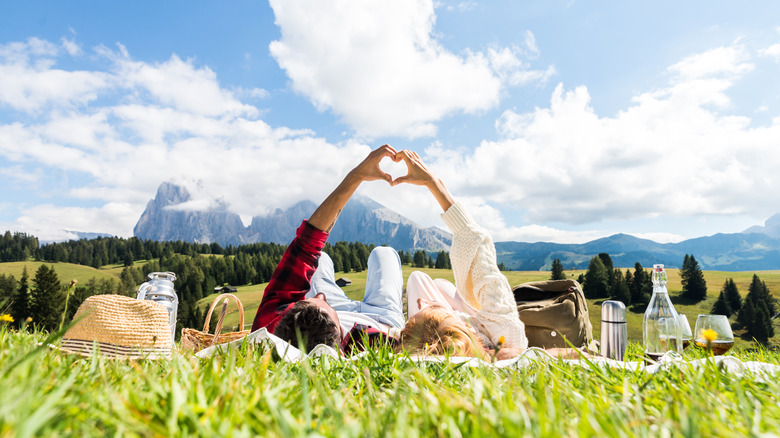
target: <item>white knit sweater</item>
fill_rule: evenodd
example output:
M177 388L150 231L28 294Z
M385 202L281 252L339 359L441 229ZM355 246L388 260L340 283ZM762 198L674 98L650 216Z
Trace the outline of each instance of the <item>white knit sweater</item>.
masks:
M492 239L487 232L478 225L460 203L455 203L441 216L445 223L453 233L453 240L450 255L457 290L468 304L478 311L470 320L486 348L494 348L502 335L505 339L504 347L526 349L528 343L525 333L524 325L519 319L513 293L508 281L498 269L495 248Z

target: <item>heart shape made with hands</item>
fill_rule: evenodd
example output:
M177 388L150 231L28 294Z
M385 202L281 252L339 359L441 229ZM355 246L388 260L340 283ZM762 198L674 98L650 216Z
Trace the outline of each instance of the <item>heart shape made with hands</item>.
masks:
M402 159L398 162L394 162L391 158L387 157L380 161L379 166L382 171L390 175L393 181L408 174L408 169L405 162Z

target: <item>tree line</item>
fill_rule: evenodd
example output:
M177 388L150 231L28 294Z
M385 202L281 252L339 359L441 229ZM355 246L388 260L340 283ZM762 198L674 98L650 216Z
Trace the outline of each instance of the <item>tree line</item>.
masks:
M261 284L269 281L287 246L271 243L260 243L223 247L216 243L204 244L177 241L171 242L160 242L135 238L100 237L95 239L50 243L37 247L37 239L21 233L6 232L0 242L0 253L8 255L8 261L22 261L31 258L53 265L42 265L35 273L31 283L26 267L19 282L12 276L0 275L0 313L10 313L18 326L30 317L34 325L50 330L57 326L64 311L69 321L81 303L89 296L110 293L135 296L138 287L150 272L174 272L178 278L174 284L179 301L177 333L184 327L202 328L204 315L196 302L214 292L216 286ZM68 298L68 308L64 309L67 286L58 277L53 263L66 262L95 267L116 264L125 265L118 279L92 279L83 284L77 284ZM324 250L333 259L335 272L361 272L366 269L368 258L375 245L358 242L337 242L333 244L326 243ZM443 251L430 254L420 250L413 253L401 250L397 252L402 263L417 267L451 269L448 252Z
M744 300L733 279L727 278L710 312L731 317L736 315L735 322L731 325L736 329L744 329L746 337L764 344L774 335L773 318L778 315L778 304L766 285L755 273ZM613 267L611 257L606 253L601 253L590 259L586 272L578 277L586 298L593 299L606 298L623 302L627 307L631 305L634 311L643 312L649 302L652 292L651 274L637 262L632 270L622 271ZM693 254L685 254L680 272L682 287L681 300L688 303L697 303L707 298L707 284L700 267ZM566 279L563 265L559 259L554 259L551 266L551 280Z

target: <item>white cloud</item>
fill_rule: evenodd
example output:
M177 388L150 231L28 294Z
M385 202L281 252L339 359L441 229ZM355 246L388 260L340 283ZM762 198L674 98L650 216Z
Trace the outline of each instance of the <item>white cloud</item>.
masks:
M680 242L687 239L686 237L675 233L669 233L662 232L658 233L630 233L635 237L643 239L651 240L658 243L675 243Z
M137 219L135 206L127 203L108 203L99 208L65 207L48 204L39 205L22 210L22 215L13 224L20 229L37 237L43 241L52 241L72 239L78 238L73 232L109 232L120 229L132 229Z
M466 1L459 1L450 3L443 1L438 0L433 2L434 7L438 9L443 7L448 11L469 12L475 9L478 5L478 3L472 0Z
M759 50L759 54L763 56L774 58L775 61L780 62L780 43L776 43L764 49Z
M501 79L503 83L515 86L533 83L546 83L550 77L556 73L555 68L550 66L544 71L530 69L529 63L525 62L521 59L524 53L523 50L517 47L511 48L489 48L487 55L491 67ZM532 55L536 50L535 45L532 48Z
M139 91L143 90L149 93L151 98L162 104L183 112L209 116L230 116L241 115L254 116L257 112L256 108L242 103L235 98L232 93L222 88L216 80L216 74L207 67L195 70L192 61L184 61L174 54L167 62L152 64L132 60L124 47L120 45L117 53L103 48L100 52L111 59L115 64L117 79L122 86Z
M38 113L48 105L55 105L61 107L72 107L85 104L95 99L99 91L108 87L108 75L102 72L68 71L52 68L54 57L60 55L61 49L74 50L70 45L60 46L32 37L26 43L17 42L0 46L0 81L3 85L0 89L0 105L7 105L13 109L31 113Z
M511 205L526 212L525 221L533 223L595 224L607 220L624 220L668 215L677 216L750 214L767 217L778 208L767 201L766 194L780 192L780 182L776 170L780 165L780 156L775 152L780 140L780 117L768 126L752 126L750 118L720 113L721 109L731 107L728 92L734 84L752 71L749 55L741 45L734 45L691 56L670 67L671 78L668 87L636 95L631 106L614 116L601 117L594 112L586 86L567 90L559 83L548 106L524 114L508 109L497 122L497 129L506 138L495 141L483 141L473 154L465 153L453 158L452 152L432 150L429 155L445 181L454 181L457 192L471 196L478 196L496 205Z
M677 63L669 67L669 71L676 74L675 81L684 83L692 80L706 78L721 78L728 79L741 77L746 73L753 69L753 65L744 61L747 55L743 47L738 45L728 47L721 47L709 50L700 54L692 55Z
M63 48L69 55L74 56L78 56L82 54L82 50L80 46L73 40L63 37L61 40L61 44Z
M19 165L15 165L4 168L0 168L0 175L7 179L19 184L35 184L42 178L41 169L35 169L31 171Z
M392 135L412 138L436 135L436 122L455 112L473 113L497 106L503 87L547 79L555 70L550 67L541 72L534 71L518 57L519 49L492 48L487 53L468 51L462 55L451 53L434 38L433 29L436 18L431 0L407 0L388 2L376 0L356 2L341 0L324 1L318 0L291 2L272 0L271 5L282 34L281 39L270 43L271 53L290 78L294 90L309 97L318 110L331 110L360 135L372 137ZM526 38L527 51L535 47L533 40Z
M242 102L218 83L215 72L174 56L162 63L146 63L134 60L121 45L115 53L103 47L97 49L104 68L74 73L55 67L61 56L71 56L59 46L39 40L0 46L0 69L12 81L25 81L24 96L43 96L35 99L5 100L13 108L29 115L22 121L0 124L0 187L10 191L14 183L35 182L39 190L30 198L59 199L58 204L28 206L15 223L15 228L34 232L43 239L68 238L61 230L101 232L124 236L132 235L132 228L160 183L169 180L186 185L194 195L192 206L212 206L217 198L245 217L265 213L274 208L287 207L302 199L322 200L345 172L363 158L370 148L352 140L336 146L313 136L312 131L275 128L256 118L257 108ZM56 94L49 93L50 84L21 77L30 74L40 77L55 74L61 77ZM101 79L77 93L66 94L85 83L81 76ZM247 92L261 98L265 94L257 88ZM86 203L104 207L74 207Z

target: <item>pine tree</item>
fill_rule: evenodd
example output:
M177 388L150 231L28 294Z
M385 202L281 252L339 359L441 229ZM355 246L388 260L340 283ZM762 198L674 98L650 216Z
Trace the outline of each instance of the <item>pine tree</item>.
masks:
M746 296L746 297L738 314L737 315L737 321L740 327L745 329L750 336L752 326L755 316L755 310L752 299Z
M757 302L755 314L752 327L750 328L749 333L757 342L766 345L770 337L774 336L774 332L769 311L765 302Z
M747 296L752 298L754 306L757 307L759 302L765 305L770 316L774 316L776 312L777 306L775 300L771 295L765 282L761 281L759 277L755 273L749 287Z
M64 296L59 279L53 267L50 268L45 265L40 265L33 280L34 286L32 289L31 298L30 315L33 319L33 323L46 330L53 330L58 326L61 318L64 304Z
M30 314L29 275L25 264L22 274L16 293L13 299L12 310L12 315L18 327L23 323Z
M767 309L769 313L770 318L771 318L777 315L778 306L777 305L777 301L771 294L765 282L762 280L762 295L767 305Z
M363 270L364 269L357 253L353 251L351 255L351 264L355 272L362 272Z
M348 248L346 249L345 250L342 246L342 250L340 251L342 263L343 272L346 273L350 272L352 269L352 259L349 253Z
M419 268L424 268L426 264L427 258L425 251L420 250L416 250L414 255L414 259L413 266Z
M435 268L438 269L443 269L445 265L444 259L443 254L442 256L443 251L439 251L436 255L435 264Z
M639 262L635 263L635 268L633 278L633 282L634 286L631 290L632 294L631 300L633 304L642 303L648 303L652 292L652 284L650 276L643 268Z
M334 266L334 273L343 271L343 265L341 256L339 252L334 252L333 257L330 258L332 259ZM270 280L270 276L269 278L264 281L266 281Z
M714 304L710 312L712 314L731 316L733 312L723 291L721 291L718 298Z
M614 277L611 288L610 295L611 299L623 302L628 307L631 303L631 297L628 285L625 280L625 279L621 270L617 269L618 270L614 270Z
M601 259L597 256L590 260L584 279L583 291L587 299L588 298L604 298L610 296L608 295L609 287L608 288L609 281L607 275L607 271Z
M771 319L774 314L776 306L774 298L771 295L765 283L760 280L758 276L754 274L749 289L737 318L738 322L746 329L746 334L760 342L766 344L769 338L774 336L774 330Z
M611 258L608 253L604 252L598 254L598 256L601 260L605 268L606 273L607 277L607 290L609 291L613 284L614 276L614 267L613 262Z
M724 284L723 289L724 294L729 306L733 313L737 313L741 309L742 305L742 301L741 296L735 283L733 279L729 278Z
M707 291L706 282L698 263L695 259L693 255L686 254L683 263L683 267L681 272L682 284L683 288L682 292L682 296L686 298L697 302L705 299Z
M562 280L566 278L566 276L564 272L564 268L562 263L559 258L555 258L552 263L551 270L551 280Z

